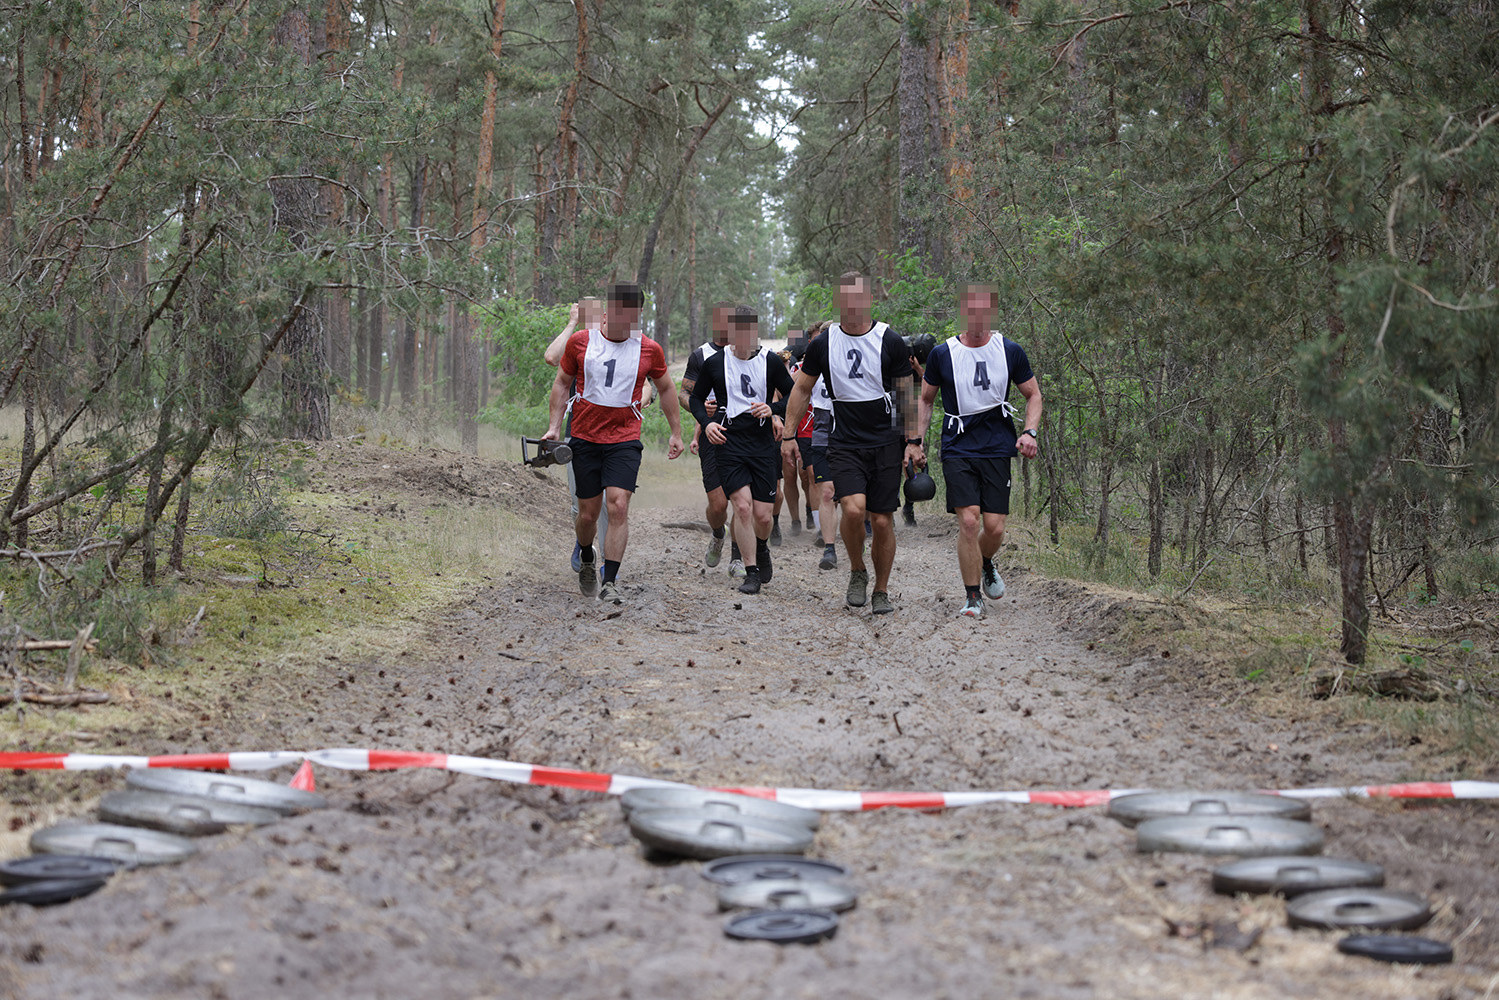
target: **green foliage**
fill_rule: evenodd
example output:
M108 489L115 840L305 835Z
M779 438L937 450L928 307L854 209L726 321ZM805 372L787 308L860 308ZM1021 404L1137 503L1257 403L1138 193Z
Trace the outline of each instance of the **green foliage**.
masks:
M568 323L569 306L541 306L531 301L501 299L479 314L481 331L495 349L489 365L495 378L497 396L508 406L545 406L557 370L543 363L543 355L547 347Z

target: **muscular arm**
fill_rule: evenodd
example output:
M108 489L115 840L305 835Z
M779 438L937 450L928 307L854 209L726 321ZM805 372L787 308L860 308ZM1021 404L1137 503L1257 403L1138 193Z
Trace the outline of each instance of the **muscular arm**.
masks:
M924 383L919 399L917 417L911 436L925 438L931 419L939 387L930 383Z
M554 440L560 439L561 427L570 393L572 376L567 375L559 368L549 395L549 426L544 438Z
M785 402L784 417L784 425L793 428L799 427L804 417L810 401L812 389L816 380L804 370L799 370L794 377L794 384Z
M547 364L553 367L559 367L569 338L577 331L579 320L579 307L575 302L571 308L568 324L548 346L544 353L544 359Z
M1037 380L1034 376L1017 387L1026 401L1025 415L1023 429L1034 429L1039 430L1043 411L1043 397ZM1032 458L1036 456L1038 449L1036 441L1027 435L1022 435L1018 438L1017 447L1022 457Z
M671 436L668 448L668 459L676 459L683 451L682 431L679 402L676 387L668 375L663 373L660 377L652 380L659 395L661 408L671 430Z

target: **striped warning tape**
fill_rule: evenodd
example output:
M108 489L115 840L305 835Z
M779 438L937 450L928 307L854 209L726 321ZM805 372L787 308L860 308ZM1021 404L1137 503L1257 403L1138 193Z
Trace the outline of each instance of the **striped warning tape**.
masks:
M420 768L446 770L505 782L619 794L637 787L683 787L683 782L543 766L496 759L430 752L337 748L312 751L265 751L149 756L0 752L0 769L47 770L95 770L119 768L177 768L260 771L307 762L347 771L380 771ZM940 809L991 803L1036 804L1070 807L1105 805L1113 798L1143 789L1123 789L921 792L836 790L792 788L702 786L783 802L816 810L854 812L888 808ZM1422 782L1398 784L1300 788L1265 791L1297 798L1499 799L1499 782L1472 781Z

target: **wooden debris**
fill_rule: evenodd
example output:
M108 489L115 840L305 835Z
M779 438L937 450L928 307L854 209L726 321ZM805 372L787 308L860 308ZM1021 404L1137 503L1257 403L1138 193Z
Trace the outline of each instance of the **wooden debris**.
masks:
M1420 671L1413 669L1386 670L1373 673L1363 673L1345 669L1320 671L1312 677L1312 696L1319 699L1350 693L1423 701L1436 701L1444 692L1443 688Z

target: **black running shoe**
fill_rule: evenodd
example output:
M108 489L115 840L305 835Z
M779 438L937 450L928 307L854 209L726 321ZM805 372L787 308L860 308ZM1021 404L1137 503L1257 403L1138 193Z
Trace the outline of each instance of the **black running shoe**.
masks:
M761 587L761 577L756 567L751 567L746 570L745 578L738 588L739 592L746 594L759 594Z
M757 561L760 582L765 583L771 582L772 576L772 561L768 546L765 542L758 542L757 547Z

